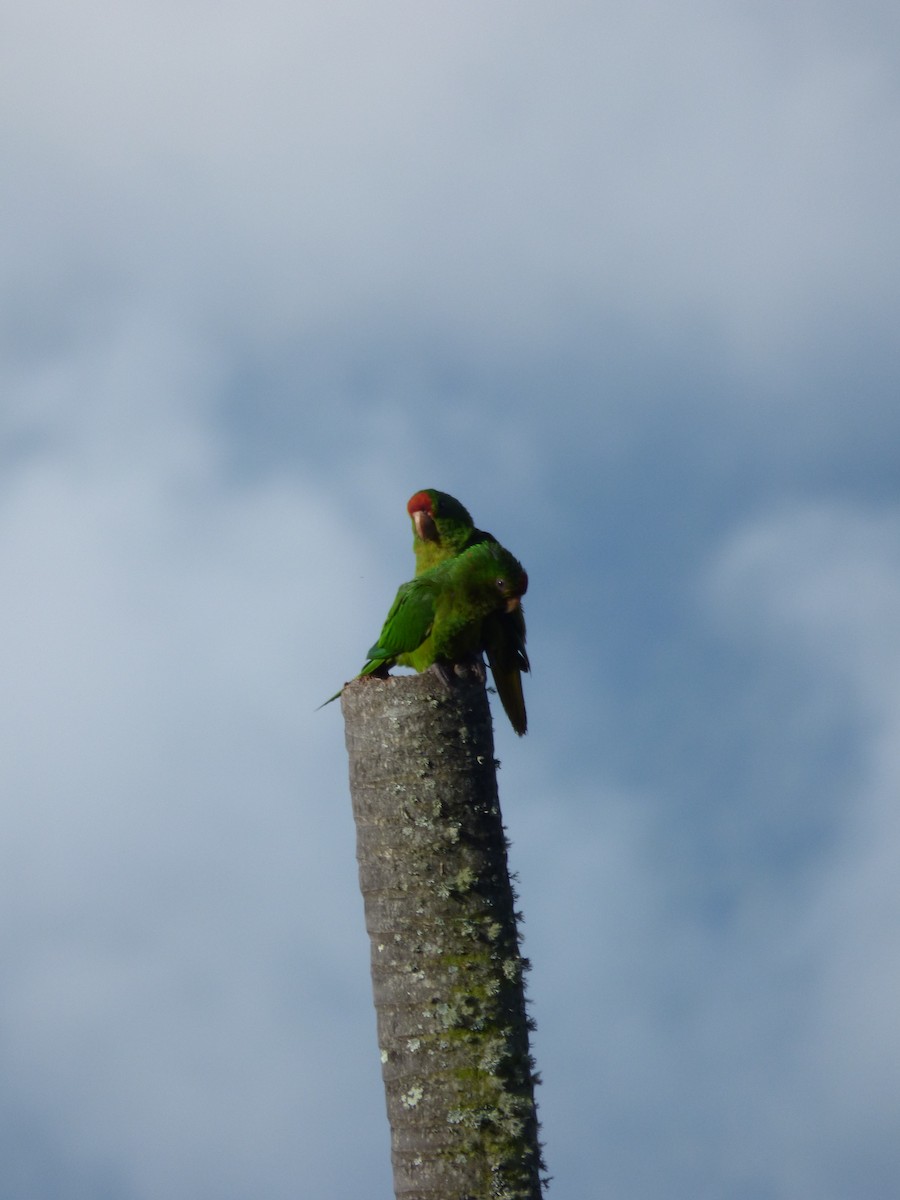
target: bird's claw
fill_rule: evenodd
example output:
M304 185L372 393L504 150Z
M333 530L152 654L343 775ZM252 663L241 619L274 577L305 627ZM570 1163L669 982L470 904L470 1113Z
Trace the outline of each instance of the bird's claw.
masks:
M484 684L487 678L484 660L480 655L473 655L453 663L435 661L430 668L440 680L446 689L451 690L455 678L469 678L473 677L480 683Z
M465 665L467 669L473 674L479 683L484 684L487 677L485 663L482 655L474 655Z

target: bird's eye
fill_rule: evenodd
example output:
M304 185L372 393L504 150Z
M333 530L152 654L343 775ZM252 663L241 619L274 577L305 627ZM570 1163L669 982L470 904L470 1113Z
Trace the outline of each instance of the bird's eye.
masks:
M496 585L499 591L504 591L506 587L505 579L502 577L496 580Z

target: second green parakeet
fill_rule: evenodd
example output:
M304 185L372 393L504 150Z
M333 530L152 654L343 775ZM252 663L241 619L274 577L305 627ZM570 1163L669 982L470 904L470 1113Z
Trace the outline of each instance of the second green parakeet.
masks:
M528 583L526 572L515 558L495 542L483 542L425 571L399 588L378 640L368 653L368 660L357 677L385 673L394 665L409 666L420 672L435 664L449 664L480 655L485 648L486 624L494 614L508 614L517 610Z

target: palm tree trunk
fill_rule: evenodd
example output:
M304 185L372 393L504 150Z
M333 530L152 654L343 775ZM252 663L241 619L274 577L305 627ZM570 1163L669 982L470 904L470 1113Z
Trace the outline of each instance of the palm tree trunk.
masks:
M452 677L449 685L432 670L420 675L361 680L345 688L342 696L361 887L370 939L373 988L392 1146L395 1197L406 1200L540 1200L542 1169L523 983L526 962L520 954L497 789L491 720L484 683L473 671Z

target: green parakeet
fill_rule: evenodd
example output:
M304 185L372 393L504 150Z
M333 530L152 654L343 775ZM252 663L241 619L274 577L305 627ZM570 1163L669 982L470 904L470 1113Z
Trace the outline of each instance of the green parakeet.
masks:
M377 642L368 652L368 661L356 677L386 673L394 664L409 666L420 672L435 664L448 664L481 654L485 647L485 623L493 614L514 612L527 588L527 574L515 558L496 543L485 541L425 571L400 587Z
M434 489L425 489L414 494L407 504L414 535L413 545L417 567L417 577L479 544L500 545L492 535L476 528L468 510L454 497ZM486 617L483 628L484 644L497 692L514 729L521 737L528 729L521 675L531 669L525 647L526 631L523 611L520 605L507 612L495 612Z
M476 529L468 510L452 496L432 488L415 493L408 502L407 509L411 519L414 538L413 544L417 575L480 542L497 542L491 534Z

